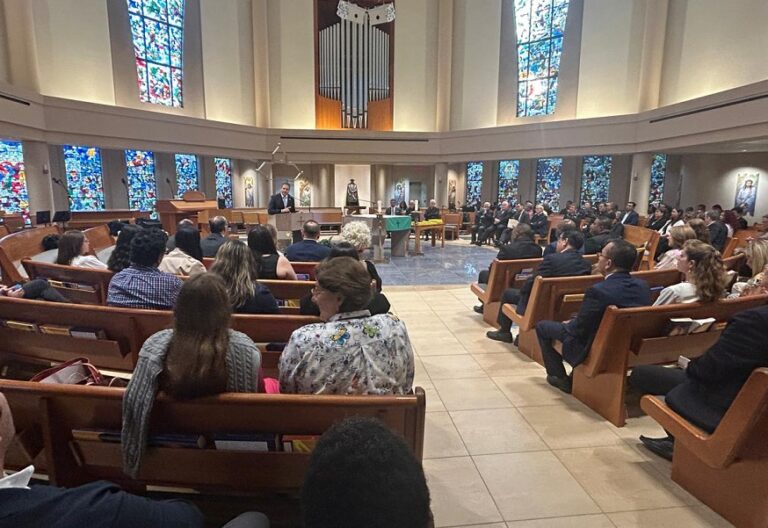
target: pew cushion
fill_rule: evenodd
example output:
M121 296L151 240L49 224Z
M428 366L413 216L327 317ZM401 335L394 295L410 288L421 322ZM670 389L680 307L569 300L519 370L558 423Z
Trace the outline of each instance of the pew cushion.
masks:
M40 262L51 263L55 263L58 253L58 249L51 249L29 257L31 260ZM29 276L21 263L21 260L14 263L17 270L22 277L26 279Z
M97 258L102 262L107 263L115 247L114 245L107 247L97 251L96 254Z

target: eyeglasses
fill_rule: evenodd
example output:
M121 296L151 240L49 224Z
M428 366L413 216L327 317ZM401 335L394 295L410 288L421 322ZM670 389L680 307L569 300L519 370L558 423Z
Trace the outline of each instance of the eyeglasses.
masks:
M324 292L328 291L321 287L322 286L317 285L311 289L311 294L314 295L318 295Z

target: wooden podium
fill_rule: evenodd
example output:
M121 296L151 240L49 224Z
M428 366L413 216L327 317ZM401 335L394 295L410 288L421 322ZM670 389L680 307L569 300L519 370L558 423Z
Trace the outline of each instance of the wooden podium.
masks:
M218 210L218 205L216 200L206 200L205 194L197 191L187 191L181 200L158 200L157 205L157 209L164 230L170 234L175 234L178 222L185 218L190 218L197 226L198 222L197 216L203 211Z
M314 215L310 212L301 211L293 213L280 213L268 216L268 222L275 227L278 232L293 231L301 231L305 222L310 220L314 220Z

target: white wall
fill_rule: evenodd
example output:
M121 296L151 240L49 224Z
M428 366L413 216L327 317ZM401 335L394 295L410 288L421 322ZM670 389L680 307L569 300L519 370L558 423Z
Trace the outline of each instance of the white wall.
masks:
M768 45L768 33L764 30L768 22L768 3L764 0L740 0L733 2L724 2L720 0L674 0L669 2L669 10L660 102L662 106L748 84L768 78L768 61L765 56Z

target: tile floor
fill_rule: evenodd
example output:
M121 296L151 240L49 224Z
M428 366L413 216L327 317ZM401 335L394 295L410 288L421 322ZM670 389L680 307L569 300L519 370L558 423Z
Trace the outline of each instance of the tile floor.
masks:
M730 525L670 480L670 464L644 451L636 437L640 434L659 435L663 431L648 417L630 419L626 428L615 428L579 402L546 385L543 369L508 345L487 340L484 335L489 328L471 309L476 302L467 285L477 272L464 272L464 285L450 285L392 286L393 281L385 279L385 290L395 313L405 321L417 356L415 384L427 390L427 408L424 465L432 496L432 505L437 527L516 528L675 528L724 527ZM442 262L442 271L459 276L449 265L454 252L463 264L493 253L485 249L461 247L459 243L447 245L442 257L424 258L422 262Z

